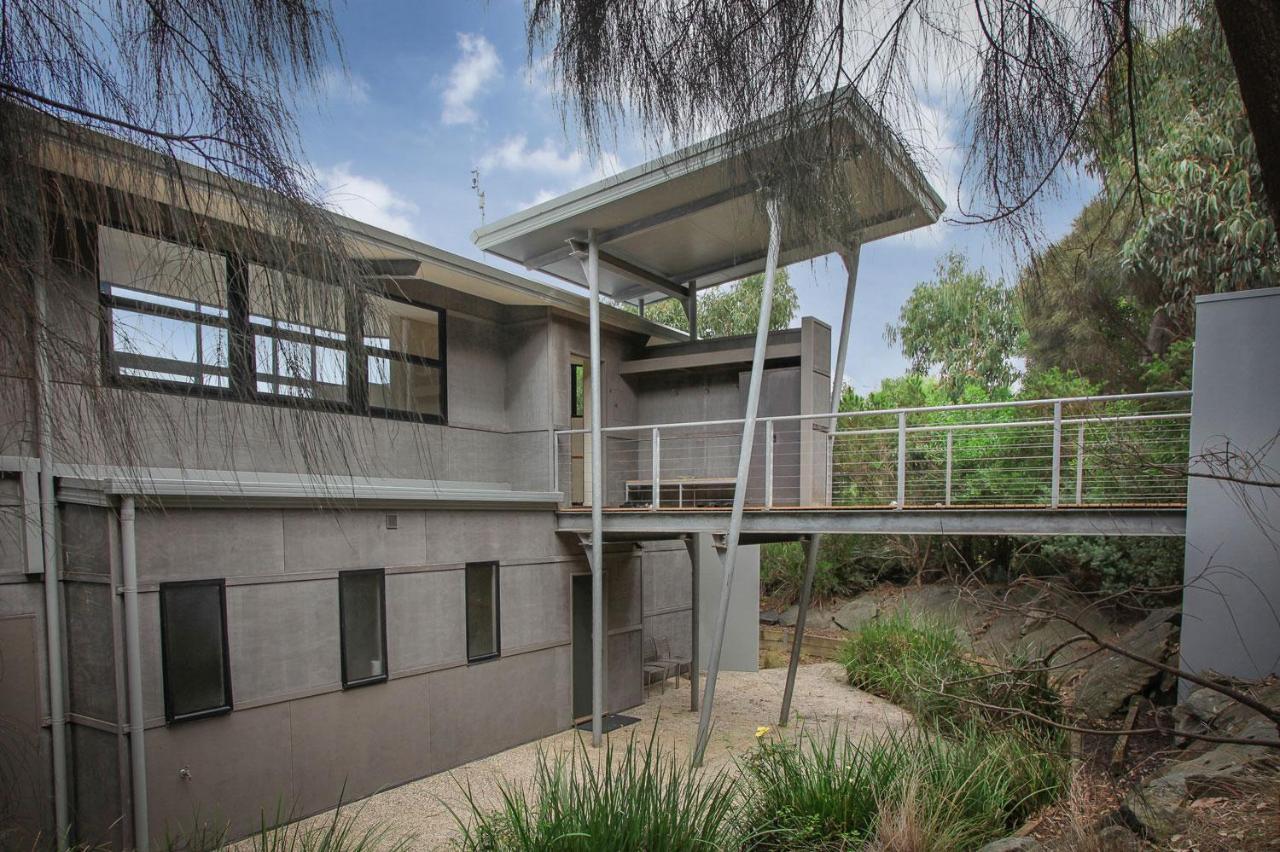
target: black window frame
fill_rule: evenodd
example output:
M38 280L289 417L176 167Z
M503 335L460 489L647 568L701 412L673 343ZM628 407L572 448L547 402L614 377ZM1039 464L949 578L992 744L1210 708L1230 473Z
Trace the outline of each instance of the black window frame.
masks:
M179 723L229 714L234 708L234 701L231 678L225 578L166 582L159 584L159 600L161 669L165 715L167 724ZM165 591L169 588L211 586L218 588L222 646L222 670L224 705L203 710L179 714L174 712L171 679L169 675L166 608Z
M362 687L385 682L389 679L389 663L387 647L387 616L385 570L380 568L339 571L338 577L339 605L338 612L342 686L344 690ZM382 674L353 680L348 677L348 662L344 610L344 596L343 579L347 577L375 575L379 577L379 589L381 612L381 647L383 667Z
M500 563L496 560L484 560L465 563L464 568L464 627L467 661L468 665L478 664L498 659L502 657L501 624L501 598ZM472 656L470 644L470 610L469 605L471 585L471 571L472 567L484 567L492 569L493 604L492 608L494 647L493 653Z
M437 313L439 358L429 358L364 346L363 299L347 294L345 341L265 326L252 320L249 310L249 260L237 254L179 241L169 236L103 224L108 227L221 257L226 265L226 317L141 301L110 293L111 286L140 289L103 279L99 243L94 239L99 297L101 373L104 386L278 406L284 406L436 425L448 425L447 309L373 288L363 291L366 296L383 298ZM223 328L227 334L227 386L202 385L202 364L195 364L193 382L121 374L114 345L113 312L116 308ZM313 346L317 345L344 351L347 363L345 398L338 401L257 390L255 334ZM437 368L440 376L440 414L369 406L367 359L370 354ZM201 356L197 337L197 359Z
M569 390L570 400L570 418L585 418L586 381L585 364L575 362L570 364L570 386ZM579 383L581 383L583 392L580 397L578 393Z

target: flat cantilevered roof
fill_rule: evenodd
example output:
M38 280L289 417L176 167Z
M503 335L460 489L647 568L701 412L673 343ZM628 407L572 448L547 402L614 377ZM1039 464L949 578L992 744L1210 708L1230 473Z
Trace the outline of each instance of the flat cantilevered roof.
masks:
M472 232L472 239L480 249L584 287L587 281L580 260L592 228L600 249L600 292L616 300L628 302L687 296L691 282L700 289L745 277L764 269L769 225L755 196L762 188L750 165L768 146L789 144L787 135L764 132L748 147L723 135L683 149L527 209ZM857 95L842 98L838 112L815 111L835 132L853 135L843 169L858 220L844 235L817 237L818 228L787 228L787 210L784 202L780 263L784 265L830 254L843 241L869 242L935 223L945 206L907 152L865 102Z

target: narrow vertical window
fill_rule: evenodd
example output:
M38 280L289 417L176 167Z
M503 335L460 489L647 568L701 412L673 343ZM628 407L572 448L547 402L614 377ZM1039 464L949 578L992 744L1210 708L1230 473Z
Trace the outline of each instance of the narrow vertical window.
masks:
M499 623L500 615L498 562L493 562L467 563L465 584L466 610L467 651L468 662L476 662L497 657L500 653L500 636Z
M348 688L387 680L385 610L385 578L382 569L342 572L339 576L339 598L343 686Z
M575 418L582 418L585 414L585 387L584 383L585 365L580 363L571 363L571 408L570 417Z
M171 722L197 718L228 712L232 705L226 624L225 587L222 580L160 584L160 603L162 662L166 719Z

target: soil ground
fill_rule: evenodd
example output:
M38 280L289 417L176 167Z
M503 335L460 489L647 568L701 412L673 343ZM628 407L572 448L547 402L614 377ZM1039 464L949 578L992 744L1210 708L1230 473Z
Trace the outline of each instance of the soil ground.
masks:
M539 749L561 753L578 747L578 731L565 731L369 797L345 807L343 812L355 815L360 831L366 826L387 827L390 837L413 835L412 849L447 849L459 830L449 808L465 813L464 787L469 786L477 802L489 808L498 804L501 783L526 785L532 780ZM734 759L755 747L757 728L776 725L787 669L777 668L752 673L722 672L717 683L715 719L702 771L734 770ZM855 736L873 735L910 725L910 715L893 704L847 686L841 667L833 663L817 663L799 668L792 709L806 728L838 723ZM630 736L647 739L656 729L659 744L687 760L696 733L698 714L689 710L689 681L681 680L677 688L670 680L664 692L653 687L645 704L623 712L642 720L607 736L616 745L624 745ZM318 825L332 819L332 812L311 818L310 823Z

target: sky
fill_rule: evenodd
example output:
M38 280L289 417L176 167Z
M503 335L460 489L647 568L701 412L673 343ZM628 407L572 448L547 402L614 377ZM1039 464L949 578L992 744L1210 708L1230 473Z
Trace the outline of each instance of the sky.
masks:
M481 223L477 197L471 186L472 170L479 168L489 222L661 154L627 136L611 140L597 159L589 158L572 127L566 128L550 78L529 66L521 0L458 3L379 0L334 6L344 57L333 61L313 95L303 99L298 116L304 150L330 206L354 218L517 273L562 286L560 282L478 251L469 236ZM867 244L862 249L845 381L860 393L875 388L883 378L904 374L908 362L884 340L884 327L895 319L915 284L931 279L938 259L953 249L1007 282L1017 277L1018 252L990 227L955 224L944 219L933 227ZM927 155L920 165L952 210L965 158L962 118L966 96L959 78L927 67L922 99L911 126L899 129ZM844 297L845 271L835 256L789 268L800 302L798 317L811 315L837 327ZM1087 177L1074 177L1042 210L1044 239L1061 237L1096 188Z

